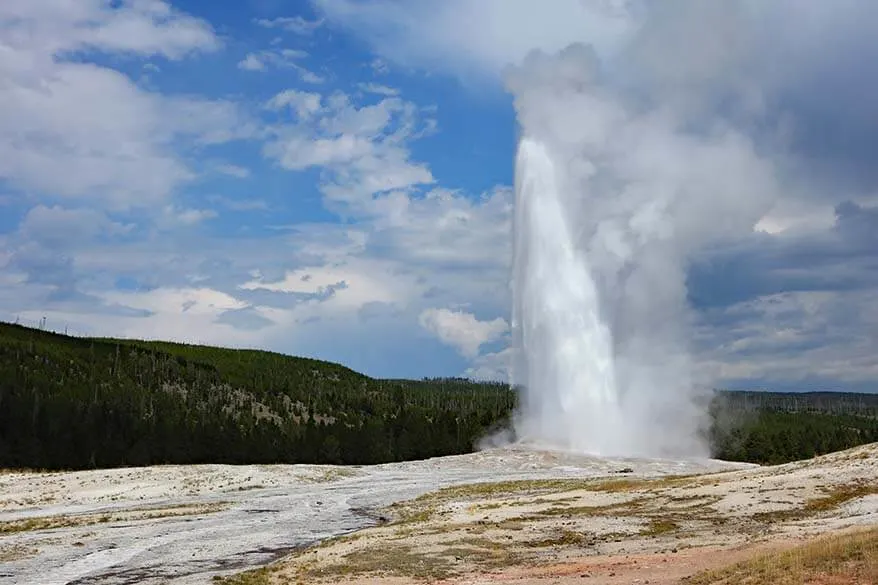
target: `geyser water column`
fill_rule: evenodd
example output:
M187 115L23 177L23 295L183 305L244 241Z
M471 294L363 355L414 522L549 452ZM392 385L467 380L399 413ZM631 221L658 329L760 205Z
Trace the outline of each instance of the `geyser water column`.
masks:
M761 158L750 139L730 125L718 125L719 132L691 123L686 108L677 110L660 101L646 102L613 81L590 48L576 43L553 55L535 51L506 73L506 85L513 95L521 135L516 156L513 277L513 358L510 381L523 389L514 428L517 440L594 454L683 457L709 454L702 432L707 421L704 399L711 388L709 377L697 378L689 349L695 315L687 303L687 265L693 255L721 240L745 237L770 206L777 189L771 163Z
M687 312L683 258L677 237L683 231L674 223L683 220L667 211L669 190L660 181L633 189L603 184L599 175L618 175L611 162L601 170L585 153L573 158L563 142L546 132L551 143L524 132L516 154L513 279L513 338L517 362L513 368L513 383L523 389L515 430L520 442L596 455L679 456L707 455L706 445L699 435L705 409L697 404L698 388L694 385L684 338Z
M571 231L569 210L560 191L553 160L546 147L538 141L525 136L520 140L516 157L515 188L516 197L513 281L513 322L520 358L518 380L525 389L522 406L525 416L519 421L518 434L522 441L596 454L617 448L623 438L614 368L611 332L601 318L597 288L589 269L588 260L577 246Z
M708 454L699 433L705 414L697 399L700 389L693 382L687 345L688 308L686 304L685 255L710 235L688 212L700 205L710 213L714 203L705 197L723 178L702 172L741 157L715 144L704 145L679 132L665 116L630 112L611 90L596 82L594 55L586 47L572 46L556 55L532 54L510 77L521 133L516 158L512 320L515 363L512 369L512 382L523 389L514 431L518 441L597 455L680 456ZM698 160L706 155L720 160Z

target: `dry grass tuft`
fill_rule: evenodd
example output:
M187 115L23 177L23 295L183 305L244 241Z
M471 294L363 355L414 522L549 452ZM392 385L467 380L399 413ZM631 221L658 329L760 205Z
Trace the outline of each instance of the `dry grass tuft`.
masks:
M327 483L357 476L359 474L355 470L347 468L333 467L328 469L322 470L315 476L303 478L306 481L313 483Z
M28 475L48 475L62 472L39 468L0 468L0 475L11 475L15 474Z
M773 522L799 520L831 511L850 501L878 493L878 485L870 483L853 483L834 486L825 490L825 495L807 500L802 507L797 508L758 513L753 516L754 519L764 522Z
M228 504L223 502L206 504L182 504L167 506L159 508L139 508L121 509L111 513L97 513L77 515L60 515L29 518L25 519L0 522L0 535L7 534L81 526L86 526L110 522L123 521L142 521L212 513L220 511L226 508Z
M56 516L54 517L33 518L21 520L0 522L0 535L21 532L40 530L44 530L79 525L74 518L63 516Z
M537 540L526 542L524 546L538 548L568 546L582 546L587 544L592 541L584 534L568 530L564 530L555 536Z
M12 546L0 547L0 563L11 562L28 558L35 556L39 551L34 547L18 545L14 545Z
M869 495L878 494L878 485L868 483L857 483L853 484L843 485L830 489L825 496L807 501L805 504L805 511L811 513L818 513L832 510L852 500L864 497Z
M705 572L696 575L686 582L691 585L763 585L846 584L853 585L857 584L878 583L878 527L862 531L825 537L786 551L768 553L723 569Z
M484 482L448 487L416 498L408 503L460 500L479 500L526 494L554 494L580 490L610 492L624 492L643 489L663 488L682 485L692 478L690 476L677 475L651 479L553 479L513 480L498 482Z
M357 550L342 557L341 562L308 571L308 577L320 579L329 578L336 582L339 578L366 574L411 577L421 579L444 579L454 575L453 565L450 559L442 555L416 552L412 547L401 545L388 545L378 549ZM235 584L230 585L252 585L247 583ZM257 582L253 585L263 585Z
M417 498L390 506L387 511L395 518L395 524L424 523L434 519L441 506L451 501L473 501L470 511L495 509L499 507L551 502L540 498L527 502L502 502L494 501L505 497L526 495L543 496L576 491L623 493L642 491L651 492L686 485L693 477L680 475L649 479L546 479L475 483L444 488L421 496ZM606 506L588 506L580 507L564 506L577 498L554 498L550 501L555 504L552 508L538 512L539 516L597 515L610 512L618 513L622 510L632 510L640 505L642 499Z
M219 585L270 585L271 582L269 570L266 568L261 568L241 573L227 577L214 577L213 581Z
M676 531L679 527L677 522L669 518L652 518L647 526L641 530L639 534L642 536L653 537L662 535Z

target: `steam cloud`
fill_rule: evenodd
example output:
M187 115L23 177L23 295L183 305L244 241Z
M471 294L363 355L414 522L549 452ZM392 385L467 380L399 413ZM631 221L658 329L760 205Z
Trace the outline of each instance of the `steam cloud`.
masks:
M878 58L878 3L868 0L556 0L476 0L357 2L350 0L317 0L329 16L363 37L385 58L403 65L448 73L477 88L486 78L491 85L505 66L504 80L515 101L522 144L517 156L512 349L511 378L526 389L512 439L541 442L582 451L675 456L707 452L697 432L704 422L698 398L717 376L733 380L805 376L801 358L785 357L776 369L771 351L752 363L754 348L777 348L771 340L738 349L730 347L750 336L704 331L721 325L687 307L687 272L697 288L726 286L731 290L696 290L719 305L748 300L762 307L759 296L792 289L831 292L858 286L864 295L874 289L871 225L878 187L878 118L874 115L878 86L870 68ZM749 283L742 287L715 269L690 271L690 263L719 258L741 266L752 257ZM869 371L846 356L832 362L829 375ZM705 337L730 348L703 347ZM856 345L869 348L867 334Z
M691 317L687 304L686 265L693 253L710 244L748 232L769 209L775 192L772 166L758 156L749 138L729 125L696 127L682 109L634 100L621 91L588 45L574 44L553 55L534 50L520 65L507 71L506 83L513 95L521 133L516 163L516 211L514 231L513 330L516 357L511 380L525 389L515 431L519 440L601 455L702 456L708 452L699 432L704 421L698 398L709 381L697 379L689 353Z

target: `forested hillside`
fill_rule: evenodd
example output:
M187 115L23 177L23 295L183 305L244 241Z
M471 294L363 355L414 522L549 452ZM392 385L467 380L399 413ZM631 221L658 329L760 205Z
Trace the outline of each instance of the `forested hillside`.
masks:
M878 393L871 394L836 392L786 392L724 391L717 397L724 409L736 412L756 412L769 410L779 412L861 416L874 418L878 417Z
M778 463L807 458L865 443L878 442L878 393L868 394L824 392L792 393L752 392L717 392L711 407L712 421L711 436L717 458L765 463Z
M489 426L500 421L513 406L513 393L503 384L476 385L460 380L421 382L374 380L337 364L258 351L222 349L166 343L77 338L0 323L0 467L76 468L163 463L231 462L321 462L363 464L467 452Z
M76 338L0 322L0 466L60 469L175 463L255 463L288 462L367 464L468 452L489 429L505 424L515 405L515 392L502 383L478 383L463 379L375 380L337 364L261 351L224 349L159 342ZM719 457L764 462L787 460L878 440L878 395L793 395L722 392L714 402L714 427L711 432Z

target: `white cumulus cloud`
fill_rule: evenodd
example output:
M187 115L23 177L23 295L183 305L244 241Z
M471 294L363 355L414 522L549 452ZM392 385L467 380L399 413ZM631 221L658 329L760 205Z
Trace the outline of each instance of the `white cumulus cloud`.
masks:
M508 324L502 317L489 321L479 321L474 314L458 310L456 311L445 308L431 308L425 310L420 314L419 319L421 326L435 335L444 343L454 347L464 356L468 358L474 358L478 356L481 346L501 338L508 330Z
M385 97L376 103L357 105L348 94L336 92L327 96L294 90L287 90L276 95L265 105L274 111L287 107L296 113L295 119L274 129L275 136L264 148L265 155L276 160L285 169L302 170L312 167L323 167L332 171L322 186L323 193L330 199L354 204L377 193L434 183L434 178L426 164L410 161L407 143L422 135L426 126L419 128L418 111L414 104L397 97Z
M322 25L324 21L321 19L313 20L309 20L301 16L295 16L293 17L279 17L272 19L255 19L256 24L262 27L271 29L275 28L301 35L307 35L312 33Z
M101 199L117 207L144 205L167 198L176 187L195 176L173 146L182 139L207 144L228 140L240 135L245 124L236 108L225 102L163 96L145 91L118 70L68 57L79 51L92 50L110 54L131 54L143 57L158 55L178 60L193 52L216 50L221 44L208 23L175 10L164 1L111 3L90 1L72 3L46 0L8 0L0 6L0 144L0 177L17 188L58 196Z

